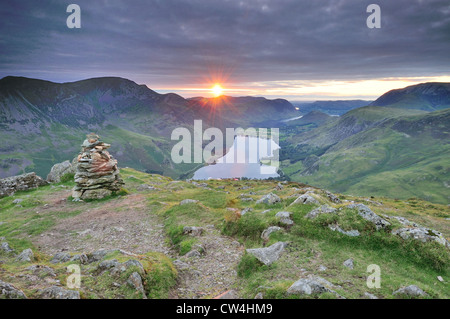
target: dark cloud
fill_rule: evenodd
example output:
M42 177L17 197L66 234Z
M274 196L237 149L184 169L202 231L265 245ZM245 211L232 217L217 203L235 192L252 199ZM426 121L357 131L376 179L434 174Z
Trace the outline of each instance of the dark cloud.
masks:
M76 0L82 11L82 29L70 29L66 28L66 6L73 2L22 0L4 2L0 7L0 77L8 75L20 75L62 82L107 75L121 76L155 87L172 87L194 85L218 74L232 82L252 82L298 80L353 80L383 77L427 76L448 75L450 63L450 3L446 0L369 0L324 0L320 1L300 0L202 0L106 1ZM371 3L379 4L382 11L382 29L367 29L366 24L366 6Z

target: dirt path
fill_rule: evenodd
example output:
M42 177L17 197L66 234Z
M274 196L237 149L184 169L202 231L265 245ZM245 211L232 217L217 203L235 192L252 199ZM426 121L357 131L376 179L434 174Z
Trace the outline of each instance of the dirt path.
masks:
M177 261L174 262L179 272L177 286L172 290L170 298L203 298L214 297L231 289L237 280L236 268L244 251L240 244L231 238L221 235L220 231L211 226L206 227L202 236L196 237L204 252L200 255L194 256L179 256L177 252L169 246L162 222L161 217L151 213L146 205L145 197L141 194L133 194L113 201L107 201L99 205L82 204L71 210L87 209L76 216L57 220L57 224L47 231L32 239L35 245L43 252L50 255L63 251L84 253L91 252L101 249L121 249L132 253L141 254L151 251L161 252ZM61 191L59 195L48 199L49 205L42 212L68 211L67 203L60 199L69 196Z

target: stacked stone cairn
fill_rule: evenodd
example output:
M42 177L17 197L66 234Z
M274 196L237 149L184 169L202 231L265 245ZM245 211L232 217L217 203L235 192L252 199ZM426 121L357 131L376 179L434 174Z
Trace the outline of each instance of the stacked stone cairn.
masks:
M74 200L87 199L100 199L110 195L114 192L118 192L124 183L119 174L119 170L117 166L117 160L112 157L107 150L111 145L104 143L99 140L99 136L93 133L89 133L82 145L82 150L78 156L77 161L75 177L76 186L72 189L72 196Z

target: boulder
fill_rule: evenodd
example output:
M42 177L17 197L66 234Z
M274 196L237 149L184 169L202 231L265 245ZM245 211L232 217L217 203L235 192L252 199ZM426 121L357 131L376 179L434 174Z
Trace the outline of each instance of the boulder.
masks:
M25 294L20 290L16 288L12 285L1 280L0 281L0 299L25 299L27 298Z
M75 168L70 161L66 160L67 161L53 165L50 172L47 176L47 181L51 183L59 183L61 180L61 178L64 174L71 173L75 174L76 169Z
M0 250L6 253L12 253L14 252L14 248L13 250L9 245L8 242L2 242L0 248Z
M308 192L304 194L299 196L291 205L298 204L320 204L318 200L312 196L310 192Z
M256 204L258 204L262 203L271 205L281 201L280 197L272 193L268 193L270 194L267 194L262 197L257 201L256 200Z
M16 261L21 262L31 262L34 258L34 254L32 250L30 249L25 249L16 257Z
M324 292L336 293L329 287L333 287L333 285L324 279L320 277L313 276L308 278L303 278L293 283L287 290L287 294L304 294L308 295L326 293Z
M348 208L355 209L357 210L359 215L363 218L374 224L377 230L386 228L387 227L391 225L390 223L373 212L370 208L363 204L351 204L346 207Z
M411 297L420 297L427 296L427 294L421 289L415 285L409 285L411 286L403 287L394 292L393 295L405 295Z
M443 234L435 230L423 227L406 227L404 228L397 229L392 232L392 234L400 236L403 240L412 239L417 240L423 242L434 241L449 248L450 248L450 243L446 239Z
M69 253L61 252L55 254L50 262L51 263L55 264L58 263L63 263L69 261L71 259L71 255Z
M352 237L356 237L360 236L360 234L358 230L352 230L346 231L341 228L337 225L330 224L329 226L328 224L329 229L334 230L332 231L337 231L345 235Z
M291 214L290 212L282 211L280 212L279 212L274 216L277 217L279 219L280 223L289 226L294 224L294 223L291 218L290 219Z
M184 205L194 203L200 202L197 200L189 199L185 199L181 201L180 204L180 205Z
M285 242L278 242L266 248L247 249L246 251L250 254L257 258L260 261L266 265L270 265L274 262L279 259L284 250L287 245Z
M72 290L68 290L61 287L56 286L52 286L41 290L41 293L40 298L45 299L80 299L80 294L78 291Z
M328 205L323 205L309 212L305 217L308 218L313 219L317 217L317 216L321 214L325 214L336 213L337 210L336 209L331 207Z
M261 237L262 239L266 241L269 240L270 234L273 234L271 233L279 231L283 228L281 228L277 226L270 226L262 232Z
M147 299L145 293L143 284L142 279L140 274L136 272L133 272L129 277L127 281L127 284L131 287L136 290L136 292L140 293L143 295L143 299Z
M18 191L22 191L27 190L34 189L40 186L43 186L48 184L47 182L33 172L29 173L0 179L0 197L8 196L13 194Z
M350 269L354 269L354 263L352 258L348 258L350 259L345 260L343 263L344 266Z
M325 193L328 199L332 202L336 204L340 204L341 202L341 201L337 196L332 193L328 191L325 191Z
M191 236L201 236L204 230L202 227L189 226L185 226L183 229L183 234L187 234Z

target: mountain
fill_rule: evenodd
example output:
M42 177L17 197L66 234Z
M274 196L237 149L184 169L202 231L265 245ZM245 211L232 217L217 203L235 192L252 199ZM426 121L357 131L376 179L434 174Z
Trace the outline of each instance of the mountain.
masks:
M310 103L304 102L291 102L294 106L299 108L299 111L303 114L313 111L320 111L327 114L332 115L341 115L353 109L369 105L372 101L360 100L337 100L335 101L322 101L308 102Z
M450 107L450 83L429 82L410 86L400 89L392 90L384 94L369 105L376 106L386 106L398 108L419 109L419 110L432 111L444 109Z
M450 155L450 109L432 112L394 108L369 106L350 111L337 120L288 139L291 147L285 150L290 155L280 160L289 159L289 163L285 163L287 171L282 167L286 174L290 175L291 179L340 192L362 195L387 195L398 198L418 197L441 203L449 203L450 171L448 165L448 159Z
M221 128L257 126L299 114L287 100L268 100L264 98L248 97L235 98L222 96L214 99L197 98L187 99L173 93L160 94L143 85L139 85L130 80L116 77L102 77L67 83L56 83L35 79L8 76L0 80L0 135L2 142L0 146L0 177L12 176L24 172L34 171L39 175L46 176L53 164L75 157L79 151L79 146L87 133L93 131L99 134L105 142L114 141L111 152L118 160L121 166L129 166L143 171L154 172L176 177L194 168L195 164L186 164L176 165L171 162L171 148L175 142L170 140L172 130L177 127L192 127L195 119L202 119L204 127L213 126Z

